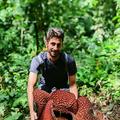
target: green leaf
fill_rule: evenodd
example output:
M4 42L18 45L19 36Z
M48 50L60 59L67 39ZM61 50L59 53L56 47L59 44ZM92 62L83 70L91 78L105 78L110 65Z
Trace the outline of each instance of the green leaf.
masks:
M12 112L11 115L10 115L3 120L18 120L19 118L22 114L23 113L17 112Z
M13 107L17 107L19 105L23 106L21 107L26 107L27 105L27 98L26 94L23 94L23 95L15 100L13 104Z

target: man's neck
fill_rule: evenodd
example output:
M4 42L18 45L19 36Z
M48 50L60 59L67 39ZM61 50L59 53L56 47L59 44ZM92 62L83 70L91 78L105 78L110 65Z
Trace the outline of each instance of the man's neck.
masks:
M60 56L60 55L56 57L52 57L47 51L47 57L50 61L54 62L58 60Z

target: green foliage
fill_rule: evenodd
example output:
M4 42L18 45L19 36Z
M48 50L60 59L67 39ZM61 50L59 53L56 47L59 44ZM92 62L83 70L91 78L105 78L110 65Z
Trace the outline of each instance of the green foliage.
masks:
M10 53L8 57L7 62L2 62L2 65L0 66L4 67L0 70L3 75L1 79L1 82L0 103L2 103L1 107L0 105L0 115L3 116L4 116L5 120L23 119L26 115L28 110L27 97L26 92L27 80L28 71L27 69L29 65L28 65L30 62L28 58L29 56L27 55L23 56L17 53Z
M54 26L63 28L65 32L64 48L63 49L74 56L76 60L78 69L77 76L77 82L79 90L79 95L86 95L90 96L95 93L98 94L102 94L101 98L103 99L104 96L108 97L112 97L113 101L120 101L120 86L119 82L120 78L120 59L120 27L119 29L120 21L120 4L119 0L112 0L106 1L100 0L69 0L61 0L57 1L53 0L24 0L0 0L0 52L0 120L2 116L3 120L24 120L28 116L29 110L28 112L27 95L26 90L29 67L31 59L37 53L43 49L44 45L43 39L48 27Z
M11 112L11 116L8 117L3 120L18 120L19 118L22 114L19 112Z

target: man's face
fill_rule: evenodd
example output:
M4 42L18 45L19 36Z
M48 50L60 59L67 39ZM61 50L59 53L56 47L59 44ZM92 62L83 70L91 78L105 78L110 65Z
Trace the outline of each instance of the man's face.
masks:
M54 37L50 39L46 44L47 49L50 56L54 58L58 57L61 51L62 47L62 40L56 37Z

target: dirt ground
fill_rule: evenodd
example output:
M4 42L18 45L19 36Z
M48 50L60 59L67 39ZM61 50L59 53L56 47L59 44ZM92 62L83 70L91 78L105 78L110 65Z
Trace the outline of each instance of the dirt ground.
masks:
M102 112L107 116L108 120L120 120L120 102L114 102L110 99L100 101L98 98L98 100L94 98L94 102L91 103L93 103L93 107L96 109L100 110Z

